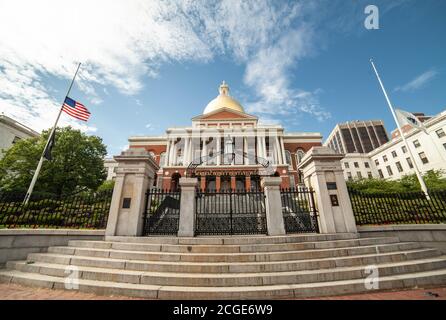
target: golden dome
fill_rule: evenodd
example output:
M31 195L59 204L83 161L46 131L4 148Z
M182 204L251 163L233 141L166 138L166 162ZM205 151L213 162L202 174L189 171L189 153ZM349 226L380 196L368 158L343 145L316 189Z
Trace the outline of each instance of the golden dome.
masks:
M204 110L203 114L206 114L212 112L221 108L226 108L234 110L240 112L244 113L244 110L240 103L236 100L229 96L229 86L223 81L221 85L219 87L219 93L220 93L216 98L209 102L205 109Z

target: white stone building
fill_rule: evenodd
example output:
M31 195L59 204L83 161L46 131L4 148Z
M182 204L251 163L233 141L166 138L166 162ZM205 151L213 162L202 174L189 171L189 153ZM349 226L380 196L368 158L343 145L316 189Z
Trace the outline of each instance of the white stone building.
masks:
M344 175L346 179L366 178L372 176L378 178L383 178L395 180L399 179L405 175L414 173L414 165L410 159L409 153L401 137L397 136L392 140L368 153L347 153L342 161L344 171ZM430 170L444 170L446 174L446 110L424 122L426 128L427 134L421 130L417 129L408 130L405 134L418 168L424 173Z
M14 144L19 140L39 136L39 133L26 126L7 116L1 113L0 118L0 158L2 158L5 152Z

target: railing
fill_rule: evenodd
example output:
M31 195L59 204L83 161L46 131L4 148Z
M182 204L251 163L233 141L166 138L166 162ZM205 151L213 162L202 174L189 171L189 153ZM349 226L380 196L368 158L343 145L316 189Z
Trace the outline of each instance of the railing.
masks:
M372 225L395 224L411 224L446 223L446 191L430 191L428 200L423 192L382 193L366 193L351 189L349 189L349 193L354 214L357 225Z
M180 210L181 192L179 189L175 190L169 190L155 189L155 188L147 191L146 196L146 204L144 214L144 224L143 231L144 235L175 235L178 233L179 225L179 216Z
M220 191L210 190L204 191L197 190L196 195L196 235L231 235L254 234L266 234L266 220L265 197L263 191L255 190L234 190Z
M12 193L0 193L0 228L72 228L103 229L106 227L112 194L112 190L95 193L82 193L71 196L60 198L54 195L46 194L33 194L29 202L25 205L23 204L24 194Z
M314 191L305 187L299 187L297 188L281 189L281 194L282 208L285 230L288 233L314 233L319 232L318 221L318 213L314 199Z

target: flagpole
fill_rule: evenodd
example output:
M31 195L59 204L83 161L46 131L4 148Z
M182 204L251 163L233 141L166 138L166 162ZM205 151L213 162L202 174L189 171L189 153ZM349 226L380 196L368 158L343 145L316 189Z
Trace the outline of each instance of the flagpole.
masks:
M411 160L414 165L417 178L420 184L421 188L425 195L428 200L429 196L426 185L423 179L417 164L413 155L410 147L404 135L399 122L394 111L394 109L391 103L383 84L376 68L372 59L370 59L370 62L373 68L380 85L392 114L397 126L399 132L405 144L407 149L408 149Z
M52 138L55 131L62 112L63 106L63 102L62 104L55 122L41 155L40 159L27 192L23 201L23 204L27 204L30 198L32 193L39 174L44 160L44 156L51 139ZM64 100L65 102L66 97L69 96L71 90L78 72L81 65L81 63L79 63L76 70L69 87L65 97Z

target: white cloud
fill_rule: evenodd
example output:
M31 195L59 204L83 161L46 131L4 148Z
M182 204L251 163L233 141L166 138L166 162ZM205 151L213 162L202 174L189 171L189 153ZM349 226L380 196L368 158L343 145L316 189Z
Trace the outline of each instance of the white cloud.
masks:
M431 69L419 75L409 82L401 86L396 87L393 91L402 91L404 92L416 90L421 88L435 78L438 73L436 70Z
M0 2L0 110L38 130L49 127L56 116L59 104L46 80L51 77L67 80L71 78L77 62L83 62L77 85L89 98L91 104L102 103L100 93L109 94L105 87L110 86L124 94L133 95L142 89L144 76L155 77L162 63L173 61L210 61L217 55L226 55L246 66L245 83L255 91L258 100L251 102L252 106L259 106L258 113L271 108L286 113L295 109L321 117L325 114L319 105L316 94L310 92L308 97L301 98L302 91L291 87L289 76L297 61L309 53L312 41L312 29L303 23L302 14L304 7L301 3L285 4L272 1L236 1L226 0L216 3L205 1L142 1L138 0L120 1L94 0L60 1L43 0L37 1L14 0ZM63 115L61 125L71 124L86 131L96 130ZM313 100L311 106L301 103Z

